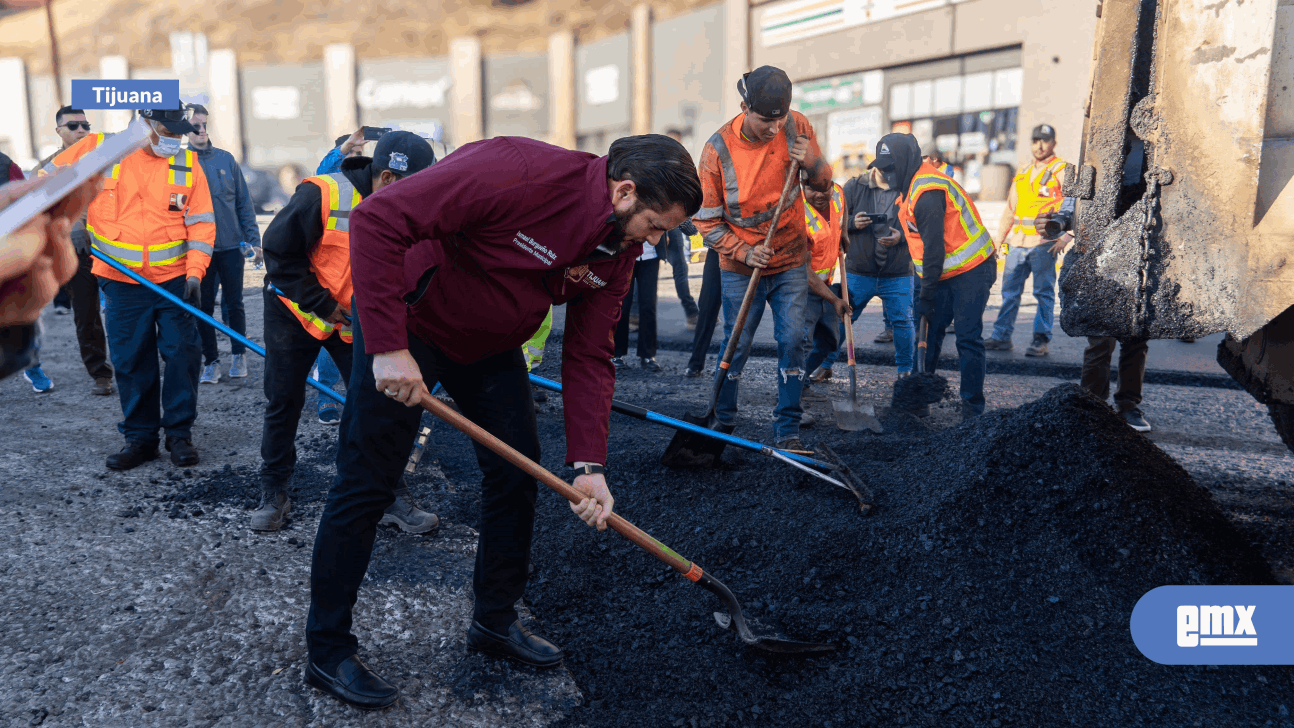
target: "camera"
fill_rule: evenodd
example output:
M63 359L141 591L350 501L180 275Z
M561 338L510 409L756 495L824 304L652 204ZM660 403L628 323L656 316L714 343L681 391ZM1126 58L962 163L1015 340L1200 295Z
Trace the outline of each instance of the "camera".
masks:
M1037 233L1045 240L1054 240L1073 229L1073 215L1071 211L1062 210L1057 212L1038 215L1034 221L1034 227Z

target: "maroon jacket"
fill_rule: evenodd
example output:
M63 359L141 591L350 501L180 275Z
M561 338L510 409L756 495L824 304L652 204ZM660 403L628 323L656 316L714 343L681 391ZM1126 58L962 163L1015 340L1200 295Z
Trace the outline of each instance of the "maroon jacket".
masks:
M536 332L552 305L567 303L562 370L568 461L605 462L611 401L615 382L612 335L641 245L634 245L611 258L598 248L606 242L613 251L619 245L607 180L607 159L522 138L501 137L466 145L433 166L366 198L351 214L352 277L368 355L408 348L409 334L435 344L456 362L467 364L520 346ZM424 294L410 305L402 297L418 273L439 266Z

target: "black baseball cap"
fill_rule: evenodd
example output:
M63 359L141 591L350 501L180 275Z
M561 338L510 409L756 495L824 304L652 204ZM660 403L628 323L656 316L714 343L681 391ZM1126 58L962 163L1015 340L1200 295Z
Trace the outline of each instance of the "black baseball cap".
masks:
M181 102L177 109L148 109L140 110L139 114L142 118L160 123L164 128L173 133L181 135L195 133L195 129L188 120L189 112Z
M896 133L884 135L877 143L875 158L867 167L871 168L888 169L894 167L896 163L896 158L892 152L890 143L893 137L903 136Z
M1054 141L1056 137L1054 127L1047 124L1042 124L1033 128L1031 139L1036 140Z
M790 79L783 70L770 66L762 66L742 76L737 83L739 93L750 111L766 118L780 118L789 114L792 95L792 87Z
M383 170L389 170L401 176L408 176L427 168L437 161L430 144L419 135L408 131L394 131L384 134L377 142L372 157L372 164L375 175Z

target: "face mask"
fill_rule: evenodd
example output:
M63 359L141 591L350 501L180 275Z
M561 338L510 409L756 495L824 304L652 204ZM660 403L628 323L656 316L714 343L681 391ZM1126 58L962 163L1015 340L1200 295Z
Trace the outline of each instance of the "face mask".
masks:
M177 137L167 137L159 134L159 139L158 143L151 144L151 149L155 156L165 158L174 156L180 152L181 148L181 140Z
M890 190L898 190L900 186L897 172L890 170L884 171L882 176L885 183Z

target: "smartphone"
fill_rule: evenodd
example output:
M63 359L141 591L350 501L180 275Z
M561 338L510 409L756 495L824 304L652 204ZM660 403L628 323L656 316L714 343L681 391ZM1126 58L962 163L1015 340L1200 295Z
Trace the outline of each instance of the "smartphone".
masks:
M0 211L0 238L7 236L19 229L43 212L51 208L82 184L107 170L130 154L146 145L149 140L149 126L141 119L136 119L126 130L108 137L100 146L80 159L73 165L42 178L42 182Z
M365 126L363 128L365 142L366 141L374 141L379 139L383 135L394 130L391 128L384 128Z
M866 213L870 219L873 226L889 226L889 216L884 213Z

